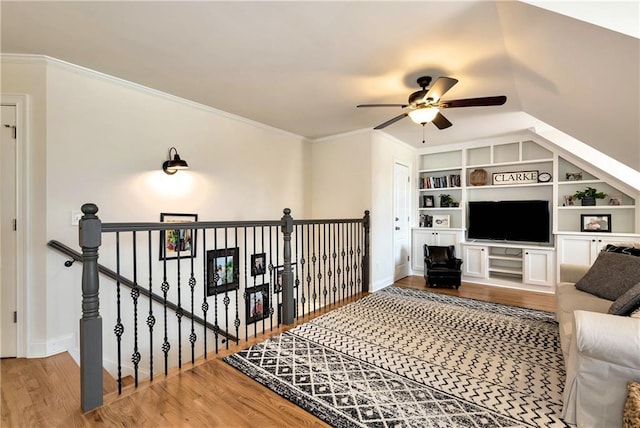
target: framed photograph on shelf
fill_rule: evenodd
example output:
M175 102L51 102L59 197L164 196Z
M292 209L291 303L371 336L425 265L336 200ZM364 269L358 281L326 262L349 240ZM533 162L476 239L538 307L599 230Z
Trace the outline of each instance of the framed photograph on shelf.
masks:
M246 323L248 324L255 323L269 316L269 298L268 285L267 284L246 288Z
M565 175L566 180L569 181L578 181L582 180L582 172L567 172Z
M266 271L266 253L258 253L251 255L251 276L265 275Z
M160 230L160 260L190 258L195 257L196 251L196 236L197 234L195 229L178 229L174 230ZM160 223L178 223L197 222L198 218L198 214L164 213L160 213Z
M435 228L449 228L450 226L450 216L448 215L433 215L432 218L432 227Z
M612 232L611 218L611 214L581 214L580 222L581 220L581 232Z
M575 205L575 201L573 195L564 195L563 198L563 206L573 206Z
M616 194L614 195L610 195L609 200L609 205L618 206L622 205L622 195L620 194Z
M207 251L207 295L210 296L229 291L235 290L239 288L239 248L232 248L212 250Z
M432 195L424 195L424 207L427 208L431 208L435 207L434 196Z

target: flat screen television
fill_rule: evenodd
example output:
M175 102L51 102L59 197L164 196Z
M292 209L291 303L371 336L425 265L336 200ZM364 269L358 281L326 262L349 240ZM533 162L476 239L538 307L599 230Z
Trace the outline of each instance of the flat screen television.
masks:
M507 200L505 201L469 201L468 206L468 226L467 235L468 239L521 242L550 243L550 225L549 202L544 200Z

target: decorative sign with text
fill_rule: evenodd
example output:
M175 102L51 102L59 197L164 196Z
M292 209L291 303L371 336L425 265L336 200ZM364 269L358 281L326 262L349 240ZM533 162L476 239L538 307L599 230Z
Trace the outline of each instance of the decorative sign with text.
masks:
M517 172L508 172L492 173L492 185L510 185L519 184L538 183L538 171L519 171Z

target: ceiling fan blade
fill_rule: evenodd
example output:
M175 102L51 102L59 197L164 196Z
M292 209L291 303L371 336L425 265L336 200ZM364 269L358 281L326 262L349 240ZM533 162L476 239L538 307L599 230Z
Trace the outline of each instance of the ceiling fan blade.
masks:
M443 101L439 103L439 108L471 107L476 106L487 106L502 105L506 102L507 98L506 96L494 96L492 97L484 97L463 99Z
M447 77L439 77L434 83L428 91L425 96L425 100L429 98L434 99L432 100L437 101L449 90L459 81L453 78Z
M402 119L408 115L408 113L404 113L402 114L397 116L375 127L376 130L384 128Z
M407 104L360 104L362 105L357 105L358 108L363 107L400 107L404 108L408 106Z
M432 122L438 129L445 129L451 126L453 124L440 113L438 113L435 117Z

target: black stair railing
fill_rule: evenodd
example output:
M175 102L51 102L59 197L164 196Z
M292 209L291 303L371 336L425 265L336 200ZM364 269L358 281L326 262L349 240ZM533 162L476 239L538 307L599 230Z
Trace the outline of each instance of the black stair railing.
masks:
M304 315L369 291L369 211L362 219L326 220L293 220L290 209L285 209L282 219L275 221L149 223L102 223L97 215L98 206L85 203L79 229L81 256L54 240L49 245L82 262L82 315L80 325L81 407L85 412L102 405L103 344L99 292L99 273L107 275L115 281L115 290L101 290L115 300L115 314L108 312L105 319L113 323L116 345L109 348L117 348L117 376L121 391L123 366L132 372L137 387L140 370L145 369L153 381L154 359L163 359L165 376L170 366L181 368L184 347L189 347L192 364L198 354L206 358L210 348L217 354L220 343L229 348L229 339L237 343L282 324L289 325ZM109 259L114 259L116 272L98 264L98 250ZM125 351L130 350L130 367L122 361ZM154 338L159 339L161 352L154 353ZM148 308L139 296L148 296ZM154 260L154 249L161 255ZM169 312L175 314L175 322L171 320ZM163 295L153 293L159 288ZM185 316L190 320L182 323Z

